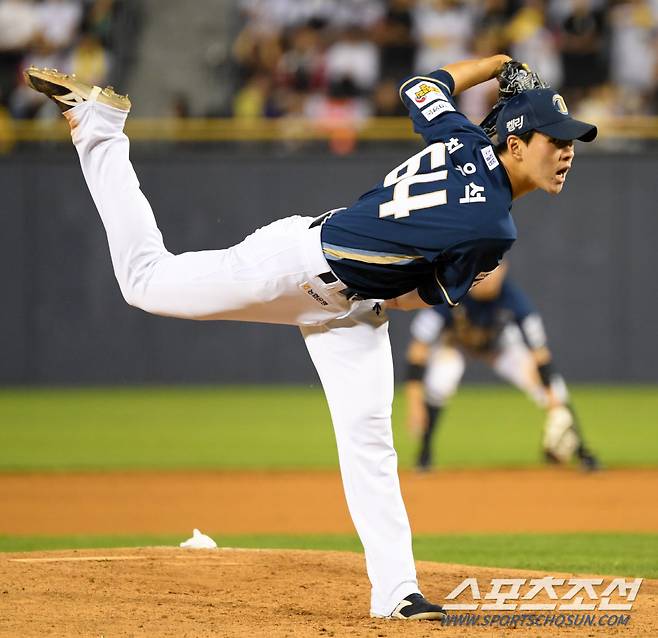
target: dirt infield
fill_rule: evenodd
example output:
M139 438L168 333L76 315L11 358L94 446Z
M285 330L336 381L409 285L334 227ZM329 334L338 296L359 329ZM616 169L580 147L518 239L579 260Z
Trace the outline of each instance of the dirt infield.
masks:
M625 627L591 626L583 630L550 628L445 627L432 623L404 623L368 619L369 587L361 554L260 550L183 550L176 548L132 549L0 554L0 637L61 636L273 636L338 636L397 637L476 635L510 637L565 635L596 636L658 636L658 581L645 581ZM337 472L217 473L159 473L0 475L0 534L84 534L179 533L185 539L194 526L213 533L221 546L221 533L353 533ZM548 469L543 470L443 472L429 475L403 474L401 480L414 532L658 531L658 511L649 505L658 493L658 470L609 471L591 475ZM491 578L527 578L541 575L535 572L418 562L419 575L427 596L439 602L467 576L488 583ZM597 623L606 612L597 612Z
M658 581L645 581L635 602L627 625L614 627L593 625L584 631L551 628L443 627L438 623L373 620L366 615L369 592L361 555L335 552L248 550L185 550L166 548L152 548L136 550L96 550L0 555L0 637L82 636L269 637L361 637L490 636L511 637L567 635L594 636L658 636ZM477 577L481 583L495 577L531 578L543 575L538 572L497 570L418 562L418 570L427 596L439 601L467 577ZM597 624L605 613L597 612Z
M197 473L42 474L0 475L0 534L61 534L180 533L187 536L193 527L220 533L353 533L337 472L207 472ZM618 470L585 475L575 470L544 469L540 470L439 472L427 475L403 473L400 479L414 533L623 531L650 532L658 531L658 508L650 506L658 492L658 470Z

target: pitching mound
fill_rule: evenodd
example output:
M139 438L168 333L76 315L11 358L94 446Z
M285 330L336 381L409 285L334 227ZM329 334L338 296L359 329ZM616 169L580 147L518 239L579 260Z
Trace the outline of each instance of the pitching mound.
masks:
M446 636L486 635L501 636L559 635L561 629L453 628L434 623L375 620L368 618L369 584L365 578L363 556L349 553L306 551L244 550L182 550L175 548L132 549L0 554L0 636L23 637L51 635L62 636L266 636L271 637L336 636L409 637L437 635ZM419 562L419 575L427 597L438 601L468 576L480 579L540 576L539 572L499 570ZM579 636L658 636L658 581L645 581L632 611L630 624L620 627L590 627Z

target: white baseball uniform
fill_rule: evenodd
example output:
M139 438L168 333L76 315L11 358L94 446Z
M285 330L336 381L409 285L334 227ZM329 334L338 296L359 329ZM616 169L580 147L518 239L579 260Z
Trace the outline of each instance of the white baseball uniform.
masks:
M89 100L65 112L86 181L107 233L114 272L127 303L158 315L199 320L223 319L299 325L326 394L336 435L341 473L348 507L364 548L368 574L372 585L371 612L387 616L406 595L419 591L412 552L410 527L400 491L391 427L393 370L386 315L374 301L350 301L340 291L347 287L339 281L327 283L317 275L331 272L320 245L320 226L309 228L312 218L297 216L282 219L257 230L238 245L225 249L174 255L167 251L148 202L142 192L129 158L129 141L122 131L127 113Z

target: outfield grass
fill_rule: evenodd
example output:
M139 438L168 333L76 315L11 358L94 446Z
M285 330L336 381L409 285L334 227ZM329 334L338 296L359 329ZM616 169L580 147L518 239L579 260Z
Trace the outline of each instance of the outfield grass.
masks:
M213 388L181 387L112 389L0 389L0 471L43 471L146 469L203 469L336 468L337 460L330 420L321 390L317 387L222 387ZM533 404L515 390L502 386L464 386L449 408L436 441L440 466L447 468L488 467L520 467L538 464L543 415ZM658 437L656 431L658 408L658 387L604 387L584 386L571 389L588 440L608 467L658 466ZM394 407L394 431L402 468L412 463L414 444L403 429L404 401L399 392Z
M597 533L593 534L517 534L417 535L414 540L415 558L421 560L483 566L531 569L553 572L571 572L658 578L658 564L655 559L658 548L658 534L622 534ZM0 536L0 551L10 552L66 549L160 546L177 546L185 538L171 535L133 536L89 536L55 537L30 536L16 537ZM222 547L305 549L363 551L356 536L342 535L318 535L304 536L282 535L251 535L229 536L209 533Z

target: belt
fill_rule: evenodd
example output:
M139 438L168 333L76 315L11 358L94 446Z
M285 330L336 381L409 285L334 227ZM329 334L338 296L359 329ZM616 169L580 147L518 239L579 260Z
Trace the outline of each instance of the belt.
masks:
M347 287L339 291L340 294L344 296L350 301L361 301L367 298L357 293L352 287ZM329 271L317 275L324 283L329 285L336 283L340 281L333 272Z
M351 287L348 286L338 292L350 301L365 300L366 298L358 293ZM317 227L323 224L331 215L340 210L345 210L340 208L338 209L330 210L315 218L309 226L309 229ZM340 282L339 278L331 271L327 271L317 275L325 284L330 285Z

